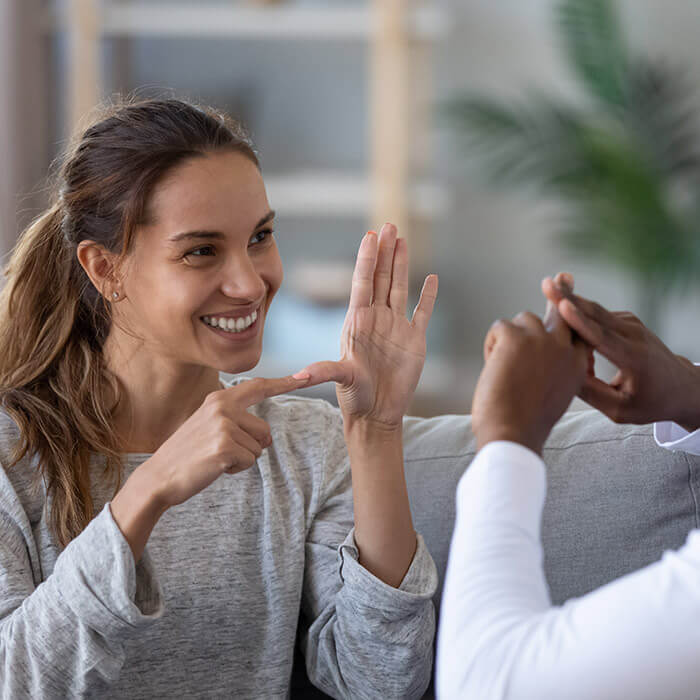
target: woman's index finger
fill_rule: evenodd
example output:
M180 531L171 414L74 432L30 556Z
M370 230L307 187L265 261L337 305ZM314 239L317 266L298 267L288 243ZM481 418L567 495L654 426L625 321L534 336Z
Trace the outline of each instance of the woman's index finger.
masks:
M309 380L308 373L301 376L295 377L290 375L282 378L257 378L249 380L230 388L236 399L246 408L261 402L265 399L284 394L302 388L308 384Z

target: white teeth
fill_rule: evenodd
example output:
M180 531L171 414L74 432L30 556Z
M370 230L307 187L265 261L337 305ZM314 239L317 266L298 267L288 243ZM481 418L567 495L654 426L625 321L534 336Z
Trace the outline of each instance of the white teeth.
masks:
M258 317L257 310L245 317L240 317L236 319L230 318L207 316L201 318L206 324L215 328L219 328L227 332L238 333L254 324Z

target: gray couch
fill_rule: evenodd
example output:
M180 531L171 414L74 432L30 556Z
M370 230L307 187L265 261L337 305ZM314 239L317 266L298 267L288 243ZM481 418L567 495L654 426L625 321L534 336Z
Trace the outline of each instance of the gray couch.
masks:
M543 516L543 533L546 573L553 602L558 604L659 559L664 550L681 547L689 531L698 526L700 493L700 458L659 448L654 441L651 426L618 426L594 410L566 414L555 427L543 451L548 473L548 493ZM404 434L406 474L415 527L423 536L437 566L442 584L434 599L438 611L455 512L456 484L476 453L469 416L444 416L430 419L406 418ZM296 664L291 693L294 698L326 697L308 687L301 663Z

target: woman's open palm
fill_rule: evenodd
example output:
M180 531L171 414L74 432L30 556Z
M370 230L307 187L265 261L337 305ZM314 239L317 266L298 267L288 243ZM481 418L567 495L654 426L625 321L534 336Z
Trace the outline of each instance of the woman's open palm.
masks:
M410 321L406 317L408 290L408 252L405 240L397 238L396 226L385 223L379 236L370 231L364 238L360 247L353 277L350 301L341 337L341 360L337 362L318 362L305 368L312 376L312 382L335 380L339 405L345 417L367 419L382 425L393 426L400 424L415 390L424 364L426 351L426 332L437 294L438 280L436 275L429 275L425 280L418 304Z

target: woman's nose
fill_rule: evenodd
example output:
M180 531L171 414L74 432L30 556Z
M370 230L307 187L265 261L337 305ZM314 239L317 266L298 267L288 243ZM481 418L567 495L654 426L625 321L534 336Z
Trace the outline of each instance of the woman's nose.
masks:
M232 261L224 270L221 286L224 294L229 297L249 301L257 300L265 295L265 284L260 274L247 255Z

